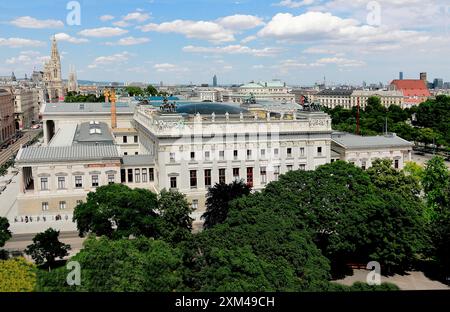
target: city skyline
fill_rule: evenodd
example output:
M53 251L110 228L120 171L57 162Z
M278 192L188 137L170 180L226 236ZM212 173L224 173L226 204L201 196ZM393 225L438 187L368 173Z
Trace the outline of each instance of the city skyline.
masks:
M42 70L50 50L52 35L56 36L61 53L63 78L67 79L70 66L75 66L79 80L135 82L151 82L162 81L166 84L211 83L213 75L217 75L220 84L244 83L250 81L280 79L292 85L311 85L318 82L360 84L363 80L368 83L391 82L402 70L405 79L418 79L419 72L428 72L429 81L439 77L448 81L445 71L449 64L445 56L449 49L448 22L450 1L430 1L426 4L401 0L392 2L381 0L376 2L364 1L325 0L283 1L187 1L180 4L173 1L114 1L114 6L80 1L80 25L68 25L75 8L67 9L68 1L45 1L35 4L19 2L1 4L0 20L3 30L0 34L1 58L0 75L9 75L13 70L18 78L37 70Z

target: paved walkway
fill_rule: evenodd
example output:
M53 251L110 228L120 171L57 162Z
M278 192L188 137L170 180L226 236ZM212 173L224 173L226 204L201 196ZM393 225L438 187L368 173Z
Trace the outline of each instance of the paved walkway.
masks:
M407 275L395 275L390 277L382 276L380 281L383 283L388 282L396 285L402 290L450 290L450 287L437 281L431 280L425 276L423 272L412 271L414 272L407 272ZM371 271L365 270L353 270L354 276L348 276L345 278L340 280L336 280L337 283L349 286L353 285L356 282L366 282L367 274Z

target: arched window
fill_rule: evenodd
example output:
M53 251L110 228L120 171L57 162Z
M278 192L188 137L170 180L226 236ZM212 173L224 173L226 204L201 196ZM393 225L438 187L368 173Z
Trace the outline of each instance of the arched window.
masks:
M58 78L57 73L57 69L54 69L54 78Z

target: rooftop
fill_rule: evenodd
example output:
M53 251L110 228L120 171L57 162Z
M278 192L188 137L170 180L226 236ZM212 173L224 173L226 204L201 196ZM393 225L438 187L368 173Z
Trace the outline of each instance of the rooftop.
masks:
M406 147L411 147L414 145L412 143L403 139L399 137L395 134L390 134L382 136L358 136L353 134L342 132L334 132L332 135L332 139L336 144L340 145L345 148L373 148Z
M58 103L49 103L45 104L44 113L94 113L109 113L111 110L111 103L100 102L92 103L93 102L77 103L70 103L60 102ZM116 105L117 113L133 113L137 103L133 102L117 102Z
M420 80L416 80L410 79L408 80L393 80L391 84L395 86L397 90L401 90L405 96L431 96L431 95L425 82L426 81Z
M110 132L110 130L107 124L102 122L92 121L90 122L81 123L78 127L74 139L74 143L85 144L96 144L100 143L107 144L113 144L114 140Z
M332 96L348 96L352 95L353 91L352 89L326 89L321 91L316 95L321 96L319 95Z
M119 160L121 157L116 146L114 145L73 145L71 146L45 147L29 147L21 149L18 154L16 159L18 163L33 163L46 162L73 161L105 160Z
M146 166L154 164L154 157L151 155L126 155L122 157L122 161L123 165L128 166Z

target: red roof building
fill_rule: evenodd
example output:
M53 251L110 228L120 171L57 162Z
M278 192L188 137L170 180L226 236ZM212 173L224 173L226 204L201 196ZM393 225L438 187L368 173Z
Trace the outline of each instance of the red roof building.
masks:
M402 92L404 96L404 103L410 106L417 105L427 100L431 95L430 91L429 91L425 81L421 80L415 80L409 79L411 80L392 80L391 85L394 89Z

